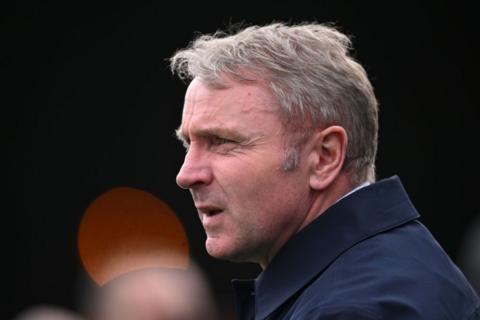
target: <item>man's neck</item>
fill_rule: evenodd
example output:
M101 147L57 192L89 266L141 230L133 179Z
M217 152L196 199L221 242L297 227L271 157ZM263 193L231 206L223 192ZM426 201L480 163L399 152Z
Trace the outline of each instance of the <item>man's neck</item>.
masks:
M350 179L347 173L342 172L326 189L312 192L309 208L304 217L303 221L300 226L292 235L299 232L339 200L351 193L355 191L356 187L350 184ZM273 257L277 252L288 240L288 237L281 245L270 252L270 254L265 257L265 261L260 261L259 263L263 270L266 268Z
M308 213L306 216L304 221L299 230L301 230L322 214L330 207L338 201L352 192L354 193L356 186L351 186L349 174L342 172L326 189L315 192L312 197L312 204Z

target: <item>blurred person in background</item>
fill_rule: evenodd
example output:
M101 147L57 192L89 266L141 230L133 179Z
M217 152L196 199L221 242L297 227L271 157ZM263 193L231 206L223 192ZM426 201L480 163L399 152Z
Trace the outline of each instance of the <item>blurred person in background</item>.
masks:
M92 320L189 320L218 319L217 309L208 286L199 270L191 267L187 270L175 269L148 269L131 272L113 280L104 287L100 289L99 293L95 298L93 307L90 312Z
M74 313L71 311L60 307L54 306L40 305L42 306L36 306L29 309L19 314L14 320L86 320L79 315Z
M476 291L480 294L480 215L477 215L470 225L465 234L459 250L458 262L460 266Z
M230 33L222 32L197 37L187 48L177 51L171 59L171 69L183 79L191 80L185 96L182 119L177 135L186 147L185 159L177 177L178 186L190 191L206 235L205 248L211 256L232 261L257 263L264 269L256 279L235 282L239 319L478 319L480 315L480 300L468 282L430 233L419 221L419 216L397 176L376 182L375 170L378 130L378 107L372 86L363 67L350 55L351 43L348 37L332 26L313 23L294 25L275 23L267 26L253 26Z

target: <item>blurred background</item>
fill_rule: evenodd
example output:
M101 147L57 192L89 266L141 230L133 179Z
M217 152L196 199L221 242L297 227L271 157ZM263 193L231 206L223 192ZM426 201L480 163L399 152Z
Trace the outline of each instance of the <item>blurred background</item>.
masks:
M9 319L33 305L49 304L82 313L83 294L97 285L85 271L78 250L79 227L86 210L100 196L116 187L127 187L146 192L163 201L178 217L188 239L188 255L204 273L225 320L232 310L231 278L253 277L260 271L256 265L224 262L209 258L204 249L204 235L189 194L176 186L175 177L184 156L183 148L173 135L180 122L185 84L171 75L167 60L177 49L185 47L197 33L211 33L235 23L264 24L274 21L300 22L305 21L334 22L346 33L353 36L354 56L366 67L380 102L380 136L377 166L379 179L399 174L427 226L453 260L457 262L478 289L479 278L473 265L479 261L478 235L480 207L478 197L480 174L478 154L479 141L478 56L478 27L473 5L456 1L374 2L338 1L250 2L241 1L217 3L166 1L100 3L89 5L84 2L58 1L33 2L13 1L0 4L1 24L1 73L3 80L1 99L1 118L4 189L2 203L2 288L6 295L1 302L1 319Z

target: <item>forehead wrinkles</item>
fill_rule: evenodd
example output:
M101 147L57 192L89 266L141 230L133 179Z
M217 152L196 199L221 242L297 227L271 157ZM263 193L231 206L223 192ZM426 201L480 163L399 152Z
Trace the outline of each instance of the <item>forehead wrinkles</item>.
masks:
M254 85L238 85L225 88L210 88L201 84L192 82L192 86L189 89L185 98L184 115L191 115L195 114L202 115L217 114L219 113L227 115L230 113L238 113L247 114L254 113L277 114L278 110L276 101L272 95L264 88Z

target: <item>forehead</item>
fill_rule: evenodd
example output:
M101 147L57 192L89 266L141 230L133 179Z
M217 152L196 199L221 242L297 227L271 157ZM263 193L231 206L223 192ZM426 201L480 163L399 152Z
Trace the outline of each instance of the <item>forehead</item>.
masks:
M225 86L221 87L215 87L207 85L198 79L194 79L188 87L185 98L184 114L196 113L201 114L211 112L219 112L223 111L224 113L237 112L247 113L250 112L258 112L275 113L277 110L277 103L275 98L268 87L258 82L240 82L225 79Z
M226 127L233 126L235 127L248 125L249 127L261 125L261 122L278 121L278 104L270 89L263 85L256 82L243 83L231 81L227 81L225 87L219 88L209 86L197 79L194 79L187 89L184 106L181 130L186 130L197 129L206 126L215 126Z

